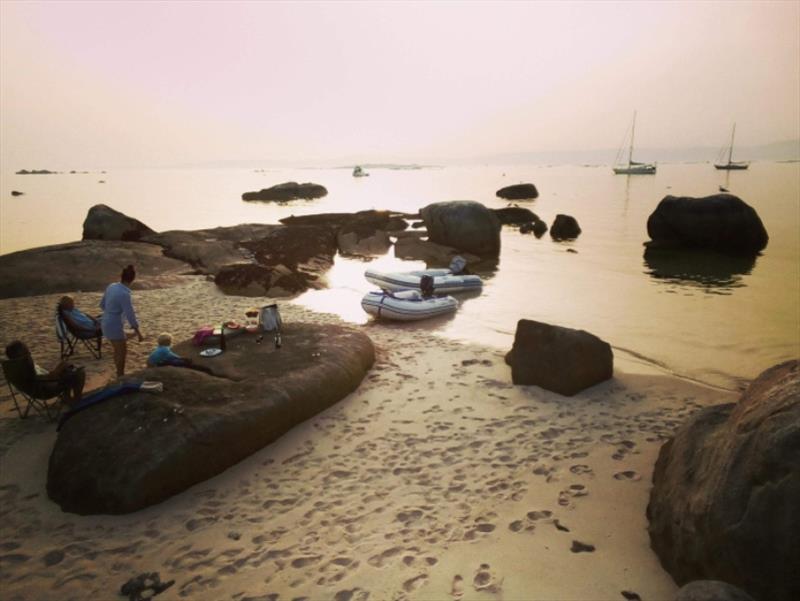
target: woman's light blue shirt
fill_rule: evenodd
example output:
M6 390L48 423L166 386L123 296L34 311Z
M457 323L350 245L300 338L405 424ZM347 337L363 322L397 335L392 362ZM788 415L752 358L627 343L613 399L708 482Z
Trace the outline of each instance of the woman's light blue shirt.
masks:
M132 328L137 329L139 325L132 305L130 289L122 283L118 282L108 286L100 302L100 307L103 311L101 326L104 335L110 340L125 340L123 325L123 315Z

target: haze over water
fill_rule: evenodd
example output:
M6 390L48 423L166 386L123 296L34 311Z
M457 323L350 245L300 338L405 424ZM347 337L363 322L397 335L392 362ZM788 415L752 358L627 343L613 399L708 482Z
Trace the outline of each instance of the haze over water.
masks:
M503 185L527 181L537 184L541 197L525 204L550 225L558 212L575 216L584 231L575 242L554 243L547 234L540 240L505 226L502 235L502 250L497 270L487 275L482 295L465 298L453 318L390 327L432 329L445 336L507 349L512 345L517 319L527 318L589 331L612 343L616 353L694 379L732 389L776 362L800 355L800 163L754 163L747 172L722 173L707 164L661 164L655 176L614 176L609 166L503 166L445 167L410 170L372 169L370 178L352 178L350 169L184 170L115 170L103 174L30 176L4 175L0 196L2 252L81 239L83 219L91 206L102 202L140 220L156 230L195 229L251 222L274 223L288 215L384 208L413 213L428 203L456 199L476 200L496 209L507 204L494 194ZM756 208L770 236L769 245L756 260L707 259L703 254L675 264L649 263L643 256L647 217L666 194L700 196L716 193L721 184ZM337 257L326 290L306 292L294 301L317 310L339 314L348 321L363 324L370 320L360 307L360 299L372 286L362 277L366 267L397 270L425 268L423 263L396 260L391 252L371 262ZM241 201L241 193L292 180L322 183L330 193L317 201L297 201L283 205ZM10 189L25 190L25 196L11 198Z

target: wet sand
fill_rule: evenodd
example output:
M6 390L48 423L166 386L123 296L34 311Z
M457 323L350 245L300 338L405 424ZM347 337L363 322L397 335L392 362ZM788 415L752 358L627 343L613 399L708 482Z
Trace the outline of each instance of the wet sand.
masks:
M500 351L447 341L427 334L423 325L398 326L371 323L363 328L377 346L377 362L357 391L229 470L156 506L125 516L78 516L61 512L45 493L48 456L56 436L53 426L38 418L18 420L5 389L0 404L0 585L5 599L116 599L124 582L144 572L158 572L162 581L176 581L154 599L259 600L568 599L625 599L623 592L646 599L671 599L677 588L649 548L645 511L654 461L661 443L683 419L702 406L734 400L735 394L703 387L617 360L614 379L569 399L534 387L514 387ZM177 341L189 337L201 325L243 318L245 308L271 301L222 296L210 282L199 279L174 289L135 291L134 301L147 341L129 344L129 372L143 364L161 330L171 332ZM57 361L58 347L52 327L52 309L60 294L0 301L0 343L22 336L43 366ZM105 342L103 359L93 361L84 348L72 360L86 366L90 387L106 383L113 375L110 347ZM337 318L280 302L283 321L336 322ZM76 293L77 305L90 313L101 295Z

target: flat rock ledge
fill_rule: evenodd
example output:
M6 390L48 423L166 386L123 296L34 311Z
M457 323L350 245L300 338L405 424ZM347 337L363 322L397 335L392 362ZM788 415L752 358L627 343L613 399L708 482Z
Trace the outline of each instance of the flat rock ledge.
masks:
M145 369L126 378L164 382L164 391L157 394L139 392L113 398L80 412L66 422L60 432L50 458L47 483L48 496L66 511L79 514L125 514L160 502L214 476L272 442L298 424L328 408L356 389L374 362L374 348L370 339L358 330L342 326L299 323L284 326L282 348L276 350L268 334L259 345L255 334L244 334L227 340L227 351L211 359L198 358L198 348L187 341L175 347L176 352L212 368L214 375L183 368L165 367Z

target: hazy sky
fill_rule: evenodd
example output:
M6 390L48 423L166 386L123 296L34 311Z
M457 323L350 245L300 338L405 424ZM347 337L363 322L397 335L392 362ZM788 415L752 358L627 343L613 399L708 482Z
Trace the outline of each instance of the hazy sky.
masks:
M800 137L800 2L490 2L70 2L0 1L0 153L3 169L165 165L204 161L249 159L326 160L357 156L363 161L450 158L523 151L617 148L637 108L637 147L721 146L737 121L737 141L744 146Z

